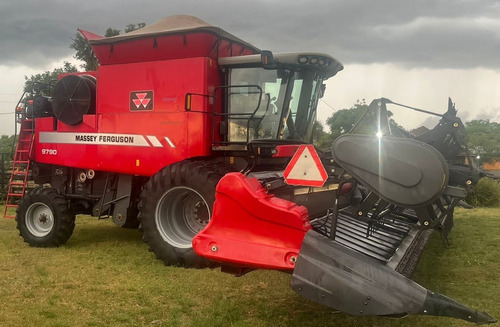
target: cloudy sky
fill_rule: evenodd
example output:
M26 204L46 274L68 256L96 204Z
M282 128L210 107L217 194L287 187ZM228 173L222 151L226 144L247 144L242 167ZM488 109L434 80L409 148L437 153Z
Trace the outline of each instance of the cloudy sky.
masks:
M184 14L196 16L235 35L260 48L280 52L312 51L330 54L342 62L346 69L327 82L327 92L320 104L320 121L337 110L351 107L357 99L371 100L382 96L398 102L433 111L445 111L448 97L452 98L464 121L481 118L500 122L500 0L380 0L376 1L346 0L270 0L236 1L149 0L137 1L109 0L43 0L0 1L0 134L13 134L13 109L22 91L25 76L59 67L64 60L72 60L73 51L68 46L78 27L103 35L108 26L123 30L127 24L142 22L149 24L169 15ZM418 127L428 117L394 108L397 121L408 127Z

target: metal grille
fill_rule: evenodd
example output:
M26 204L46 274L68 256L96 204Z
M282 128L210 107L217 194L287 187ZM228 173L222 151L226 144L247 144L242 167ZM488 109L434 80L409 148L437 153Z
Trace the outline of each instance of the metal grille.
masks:
M419 231L416 226L415 218L417 217L409 209L400 214L389 214L379 220L373 225L355 218L346 211L340 211L338 219L335 241L345 246L381 261L386 262L390 261L403 243L411 243ZM314 230L327 237L330 237L331 227L331 220L328 216L311 221ZM405 251L408 246L405 246L401 251Z

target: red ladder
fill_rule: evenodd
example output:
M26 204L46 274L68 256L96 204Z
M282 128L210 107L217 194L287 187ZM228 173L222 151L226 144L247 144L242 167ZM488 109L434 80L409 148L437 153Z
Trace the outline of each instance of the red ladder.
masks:
M17 216L15 215L7 213L9 208L17 208L19 200L23 197L26 191L30 166L30 155L32 148L34 131L33 120L31 119L26 119L21 121L21 126L17 145L13 163L11 178L10 178L4 214L4 218L14 218Z

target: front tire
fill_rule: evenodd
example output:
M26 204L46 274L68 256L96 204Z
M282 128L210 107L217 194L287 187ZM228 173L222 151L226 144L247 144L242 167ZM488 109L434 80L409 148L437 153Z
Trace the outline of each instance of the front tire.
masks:
M197 256L192 247L192 240L196 234L203 230L210 220L215 198L215 188L218 182L229 170L224 164L210 162L186 160L163 168L148 181L141 195L140 210L140 218L143 229L143 240L149 244L149 250L155 253L157 259L161 260L167 265L178 265L201 268L213 265L208 259Z
M72 235L75 225L75 215L70 212L65 197L61 195L53 188L36 187L21 200L18 207L16 219L17 225L20 235L29 245L37 247L57 247L66 243Z

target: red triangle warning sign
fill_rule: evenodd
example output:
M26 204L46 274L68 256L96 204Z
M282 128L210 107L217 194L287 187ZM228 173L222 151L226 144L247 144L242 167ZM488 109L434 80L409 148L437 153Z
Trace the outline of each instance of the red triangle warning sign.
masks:
M328 176L313 145L301 145L299 147L289 163L284 172L284 177L287 184L292 185L312 186L319 187L323 186Z

